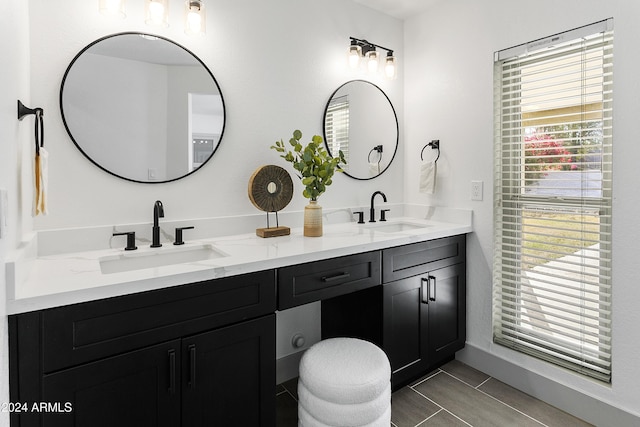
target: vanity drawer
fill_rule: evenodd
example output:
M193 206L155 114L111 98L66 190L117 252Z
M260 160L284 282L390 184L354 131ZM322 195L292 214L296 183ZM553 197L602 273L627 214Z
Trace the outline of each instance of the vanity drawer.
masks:
M275 271L269 270L261 272L213 280L153 291L62 307L43 311L41 315L42 328L43 370L49 372L75 365L201 332L274 312L276 303L275 292Z
M373 251L354 255L285 267L278 270L278 309L284 309L349 293L381 284L380 263L380 251Z
M466 234L428 241L383 250L382 258L383 274L383 282L387 283L421 274L451 265L465 262L466 258Z

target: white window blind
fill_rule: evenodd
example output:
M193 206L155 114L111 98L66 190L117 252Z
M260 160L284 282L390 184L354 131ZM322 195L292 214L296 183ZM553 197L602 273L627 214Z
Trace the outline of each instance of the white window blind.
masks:
M343 170L348 172L349 162L349 129L350 109L348 95L336 97L331 100L327 108L325 123L325 134L327 145L334 156L342 150L347 164L340 166Z
M494 71L495 98L494 267L494 297L493 334L494 342L610 383L611 373L611 239L613 33L611 19L497 53Z

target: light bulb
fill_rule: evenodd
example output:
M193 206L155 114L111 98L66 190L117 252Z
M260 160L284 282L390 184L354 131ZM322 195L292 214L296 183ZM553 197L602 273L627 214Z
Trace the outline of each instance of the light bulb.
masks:
M204 35L206 31L205 26L205 17L204 2L200 0L185 0L185 34L195 34Z
M376 50L372 50L367 53L367 68L368 72L373 74L377 72L379 63L379 55L377 51Z
M396 59L393 55L392 57L392 52L391 53L390 51L385 59L385 63L384 72L386 77L390 79L395 79L397 76L397 63Z
M354 45L352 44L349 48L348 59L349 63L349 67L353 70L357 69L359 65L361 57L362 51L360 46L358 45Z
M198 12L190 12L187 17L189 31L192 32L200 32L201 26L201 20L200 13Z
M168 26L168 13L167 0L149 0L147 3L147 17L145 22L151 25L155 25Z

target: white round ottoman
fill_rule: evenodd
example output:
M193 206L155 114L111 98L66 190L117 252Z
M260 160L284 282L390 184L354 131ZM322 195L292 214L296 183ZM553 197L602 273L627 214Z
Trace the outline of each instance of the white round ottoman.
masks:
M333 338L321 341L308 349L301 359L299 370L298 393L298 412L299 426L310 427L368 427L389 426L391 417L391 388L390 381L391 373L390 364L386 355L380 348L370 342L353 338Z

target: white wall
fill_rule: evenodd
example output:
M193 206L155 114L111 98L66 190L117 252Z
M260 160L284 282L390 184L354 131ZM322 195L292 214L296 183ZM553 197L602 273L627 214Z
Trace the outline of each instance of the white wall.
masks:
M531 2L507 0L458 0L440 2L429 12L405 21L406 72L405 77L405 141L406 201L473 209L475 233L470 236L468 247L468 348L477 350L460 354L467 362L475 363L470 354L480 354L521 367L533 374L606 402L631 413L640 414L640 342L638 335L640 289L635 278L640 230L637 224L640 196L636 188L640 150L637 139L637 119L640 115L640 88L638 79L640 28L637 24L640 2L624 0L566 0L562 1L542 0ZM492 269L493 74L493 52L604 19L614 16L614 148L613 287L613 377L611 385L603 385L493 344L491 326ZM437 192L434 196L420 195L417 190L420 150L430 139L440 139L442 154L439 161ZM470 202L470 180L484 180L484 201ZM503 379L526 385L529 380L525 377ZM591 407L581 411L597 417ZM537 393L543 395L548 391L543 389Z
M127 19L114 21L97 13L97 2L65 0L31 0L31 86L33 99L45 108L50 167L49 216L35 218L35 229L44 229L146 222L151 222L153 202L158 198L164 202L166 220L230 216L258 213L246 196L249 177L257 167L270 163L290 168L270 147L277 138L289 139L293 130L299 127L305 140L316 134L322 135L322 115L330 94L345 81L358 77L347 72L346 55L350 36L365 37L382 45L395 47L402 62L403 26L401 21L348 1L276 0L271 1L217 0L207 7L207 35L202 38L186 36L182 29L182 1L171 1L170 28L154 29L143 24L143 2L127 2ZM167 37L184 46L202 59L218 81L226 104L227 122L222 142L213 159L191 176L173 183L146 185L119 180L94 167L72 144L61 123L58 104L59 85L67 65L84 46L96 39L112 33L137 30L150 32ZM381 178L363 183L339 175L319 203L326 207L366 205L373 190L384 190L391 202L402 202L403 176L401 162L396 162ZM393 81L375 80L394 103L402 121L403 79ZM296 181L296 195L287 210L301 210L307 201L301 196L302 186Z
M269 1L217 0L207 6L207 35L202 38L189 38L182 31L183 1L171 0L170 28L153 30L144 25L143 2L127 2L127 20L112 20L99 14L97 1L61 0L39 0L19 1L0 0L0 91L2 98L0 113L0 188L9 188L10 209L9 237L0 241L0 402L8 402L7 347L4 270L4 257L18 246L23 234L36 230L151 222L153 202L161 198L165 207L165 218L172 221L258 213L246 196L249 177L257 167L270 163L290 168L270 147L276 139L289 139L294 128L302 129L305 141L315 134L322 135L322 116L325 105L335 89L347 81L364 77L347 71L346 56L350 36L364 38L394 49L399 61L403 60L403 22L349 1L339 0L273 0ZM118 179L97 168L78 151L64 129L59 108L60 83L68 64L82 48L102 36L125 31L150 32L172 39L199 56L215 76L225 100L227 120L223 140L213 159L188 178L167 184L139 184ZM383 190L391 203L402 203L404 177L401 161L396 161L382 177L363 183L338 174L334 179L334 185L319 199L323 207L366 206L373 191ZM32 218L32 182L33 118L16 121L16 101L19 97L29 106L43 107L45 112L46 146L49 152L49 215ZM389 82L377 77L369 79L385 91L395 106L402 130L403 110L403 78ZM307 202L302 196L302 185L295 181L296 195L286 211L301 211ZM0 414L0 425L9 424L6 415Z
M166 66L107 56L85 52L75 63L65 82L64 101L66 123L86 155L95 160L100 160L103 167L118 175L141 181L147 180L149 168L155 168L161 180L166 176L167 119L169 115L166 107L168 97L167 82L169 73ZM118 73L109 72L110 78L101 78L106 75L105 70L109 70L118 68ZM122 103L122 96L127 96L129 103Z
M6 305L5 260L10 251L16 248L20 239L22 227L32 228L29 220L23 225L20 214L21 206L31 209L31 193L20 194L19 187L21 182L28 186L30 175L26 176L22 173L30 168L25 165L30 165L30 155L33 151L33 131L34 121L33 116L25 118L20 123L17 119L17 100L21 99L28 107L35 107L30 96L28 84L29 72L28 47L29 43L28 24L28 2L1 1L0 6L0 56L3 60L0 70L0 138L0 188L7 190L8 194L9 209L6 213L8 221L7 234L0 237L0 402L9 402L8 365L8 343ZM0 413L0 426L9 426L9 413Z

